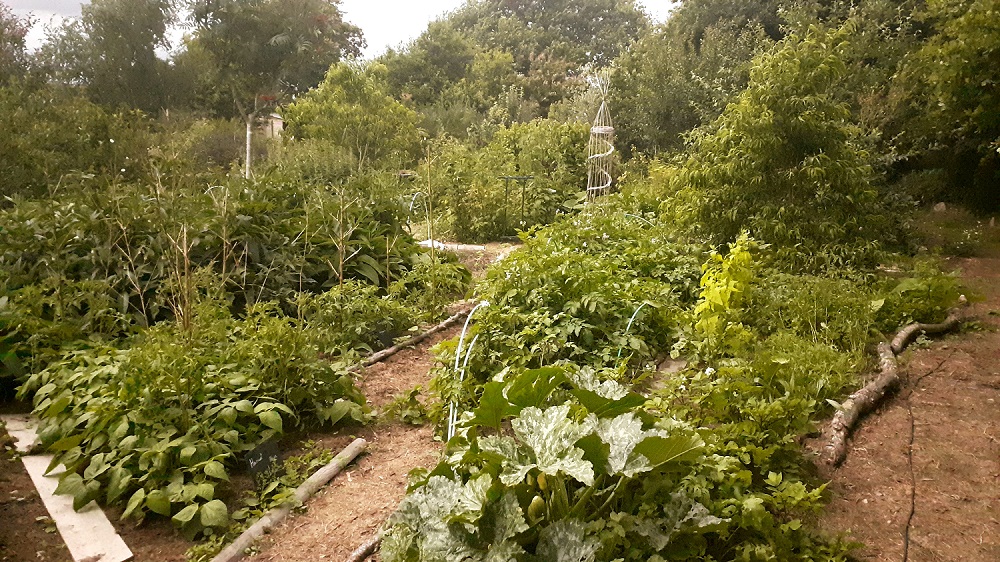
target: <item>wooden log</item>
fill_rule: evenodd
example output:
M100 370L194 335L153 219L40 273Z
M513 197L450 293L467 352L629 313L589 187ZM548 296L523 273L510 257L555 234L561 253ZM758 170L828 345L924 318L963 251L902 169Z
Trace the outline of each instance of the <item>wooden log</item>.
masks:
M374 554L381 544L382 538L381 533L377 533L377 534L365 542L349 555L345 562L361 562L367 559Z
M891 344L892 350L897 355L903 352L906 348L919 333L930 334L934 334L943 333L954 329L962 321L962 316L958 309L953 309L945 321L940 323L933 324L913 323L901 329L893 339Z
M896 356L904 350L918 333L936 334L952 330L959 325L962 320L961 308L969 304L963 294L959 300L960 306L952 309L944 322L935 324L914 323L902 328L890 342L883 342L878 345L879 368L879 376L867 385L854 393L844 402L831 421L827 432L828 436L824 459L827 464L838 466L846 458L848 437L860 419L875 408L887 394L900 383Z
M329 463L317 471L295 490L293 494L294 500L285 503L268 511L264 516L245 531L232 543L212 559L212 562L232 562L238 560L244 556L246 550L251 547L256 540L288 516L296 505L303 503L340 472L353 460L367 448L367 442L359 437L340 453Z
M865 414L872 410L887 393L899 384L898 371L894 354L889 343L884 342L878 345L878 353L880 361L879 376L870 383L854 393L842 404L842 408L835 414L830 424L830 434L826 450L826 463L836 466L840 464L846 456L848 436L859 419Z
M422 333L406 340L399 344L373 354L369 356L360 362L353 365L348 368L348 372L354 372L364 367L370 366L376 363L380 362L404 349L411 347L421 342L431 336L456 324L464 318L471 311L471 306L467 306L458 312L445 320Z

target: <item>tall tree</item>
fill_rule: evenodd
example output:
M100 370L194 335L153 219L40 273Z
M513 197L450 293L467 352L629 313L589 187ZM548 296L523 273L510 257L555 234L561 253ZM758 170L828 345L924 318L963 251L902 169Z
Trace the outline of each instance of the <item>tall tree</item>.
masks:
M330 66L348 56L357 56L364 45L360 29L344 21L339 6L339 0L194 0L192 14L195 30L187 48L211 67L211 83L202 85L208 90L207 95L217 100L228 99L228 105L218 105L213 109L226 116L238 115L245 121L247 130L247 153L245 163L245 176L250 177L250 144L253 127L260 113L271 108L287 96L302 93L319 83Z
M487 48L504 50L513 53L520 72L528 73L532 58L544 54L549 58L561 58L580 66L588 64L603 66L610 64L649 24L648 18L634 0L470 0L448 18L458 29L466 32L479 44Z
M430 23L425 31L402 52L390 50L380 59L388 71L387 77L390 87L395 94L422 105L431 104L451 85L456 83L465 77L477 53L477 48L470 38L446 21L436 21Z
M509 93L518 91L527 105L536 108L531 116L546 116L552 103L568 98L584 88L583 76L589 68L607 66L649 26L649 19L633 0L468 0L463 6L440 21L432 23L422 35L402 52L390 51L382 60L387 66L394 93L430 111L439 113L443 106L462 106L481 114L505 103ZM506 83L492 85L484 82L491 77L502 77Z
M69 21L50 33L48 41L38 56L56 82L85 86L90 97L95 102L112 107L124 106L152 112L167 106L165 82L170 65L158 56L156 50L168 48L167 31L174 19L174 0L94 0L89 4L84 5L80 19Z
M18 17L4 4L0 3L0 85L4 85L12 79L23 75L27 68L27 59L25 38L32 23L31 19Z
M716 0L692 0L683 3L665 24L645 35L627 52L618 59L612 78L611 106L617 110L617 139L626 155L634 148L651 153L679 148L683 142L683 134L697 126L711 122L748 84L752 58L771 47L781 35L776 3L772 0L742 0L735 2Z

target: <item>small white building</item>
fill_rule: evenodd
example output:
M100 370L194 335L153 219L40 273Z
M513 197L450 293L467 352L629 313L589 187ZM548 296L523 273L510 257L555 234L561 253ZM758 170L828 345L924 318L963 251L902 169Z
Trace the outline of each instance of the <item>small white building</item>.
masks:
M271 113L261 119L261 123L259 129L265 138L272 139L280 138L284 127L284 122L282 116L276 113Z

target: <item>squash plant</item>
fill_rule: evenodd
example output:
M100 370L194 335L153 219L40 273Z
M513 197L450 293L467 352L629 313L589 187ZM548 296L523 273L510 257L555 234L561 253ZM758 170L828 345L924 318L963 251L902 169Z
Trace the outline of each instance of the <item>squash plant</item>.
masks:
M639 408L646 400L611 381L598 382L592 371L550 367L524 371L505 380L486 383L478 408L463 417L458 434L448 443L444 460L433 470L419 475L391 520L380 551L385 560L394 562L468 559L506 561L563 561L628 559L647 560L670 547L687 543L726 524L684 493L682 483L693 463L703 456L704 443L696 431L676 420L650 417Z

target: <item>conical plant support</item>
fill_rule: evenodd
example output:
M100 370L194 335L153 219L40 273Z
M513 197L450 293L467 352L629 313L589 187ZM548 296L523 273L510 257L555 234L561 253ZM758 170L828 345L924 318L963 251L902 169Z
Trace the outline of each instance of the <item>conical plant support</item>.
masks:
M596 86L600 91L602 101L592 126L588 147L588 182L587 187L588 201L610 192L613 184L614 152L614 130L606 100L608 92L608 81L605 76L597 80Z

